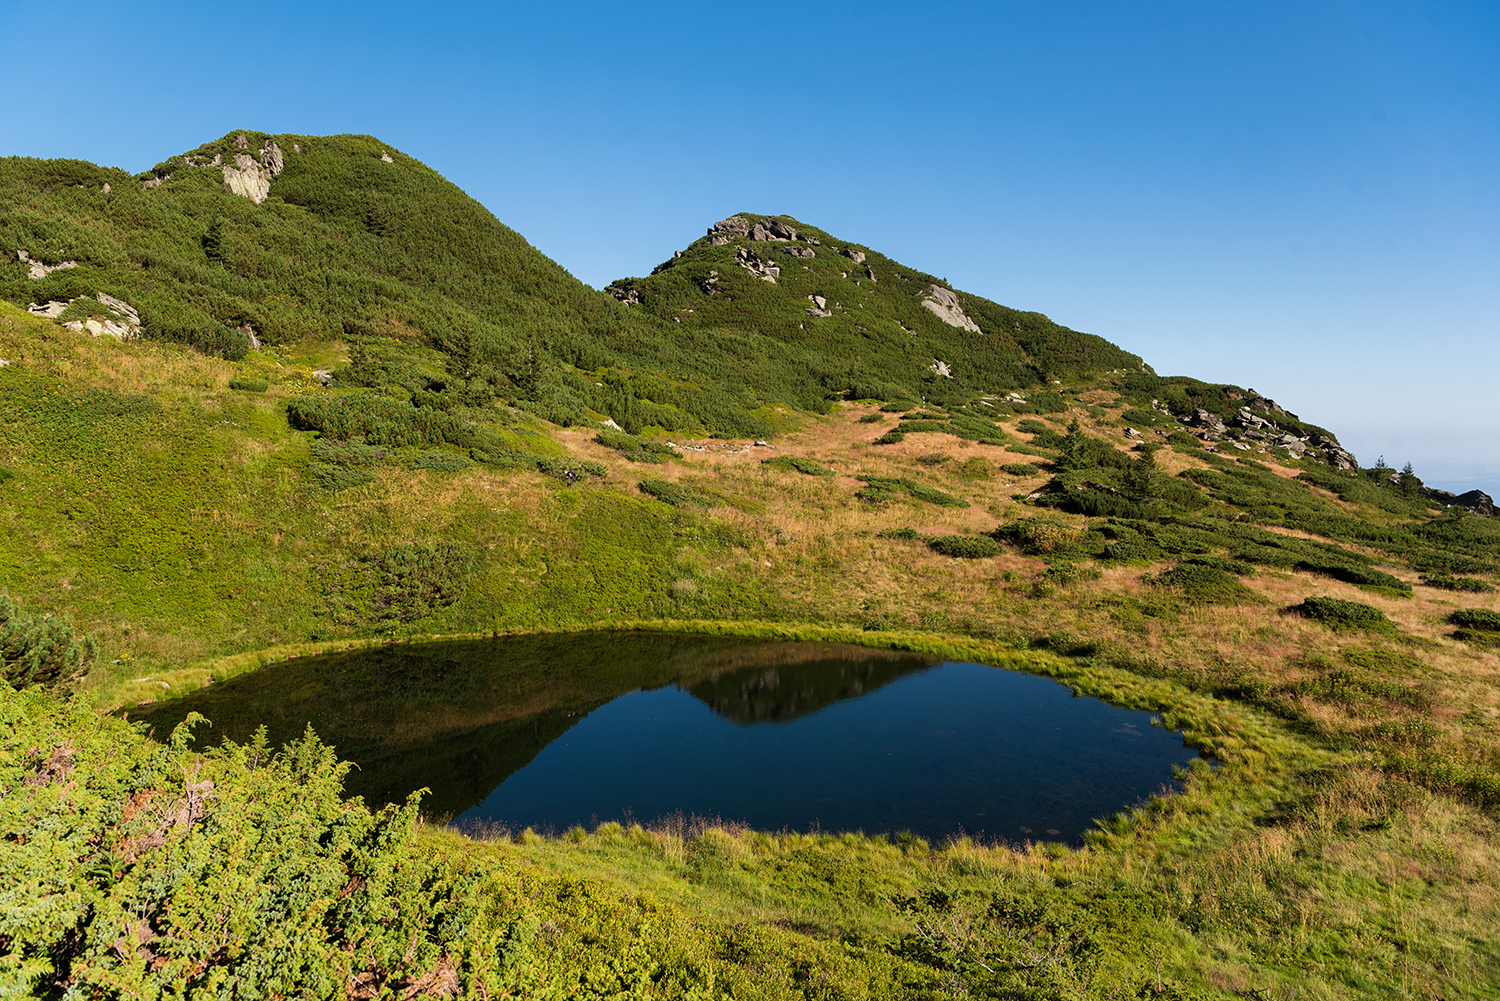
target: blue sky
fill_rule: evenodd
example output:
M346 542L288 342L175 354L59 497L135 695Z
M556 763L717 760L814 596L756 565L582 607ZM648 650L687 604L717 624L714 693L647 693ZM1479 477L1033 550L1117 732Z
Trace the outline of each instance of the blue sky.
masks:
M441 171L574 274L593 285L649 270L718 219L741 210L790 214L991 298L1106 337L1143 356L1160 372L1249 385L1338 434L1365 464L1410 462L1434 485L1500 491L1500 6L1493 3L1051 2L1023 3L604 4L127 4L7 5L0 15L12 96L0 121L0 154L77 157L137 170L238 127L277 132L374 134Z

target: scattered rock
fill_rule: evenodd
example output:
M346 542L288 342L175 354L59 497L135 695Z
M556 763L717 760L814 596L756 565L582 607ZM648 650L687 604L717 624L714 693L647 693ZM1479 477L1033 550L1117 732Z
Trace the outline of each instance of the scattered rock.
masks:
M142 182L142 191L146 191L159 186L166 182L165 181L170 179L171 175L169 174L162 177L154 177Z
M850 248L844 248L841 252L847 257L851 259L856 264L863 264L866 259L866 253Z
M1222 419L1218 415L1201 408L1197 408L1188 416L1182 419L1182 422L1214 434L1221 435L1227 433L1227 427Z
M1243 428L1260 430L1269 429L1274 429L1275 425L1251 410L1247 407L1241 407L1234 421Z
M784 252L791 256L806 259L810 259L816 256L815 252L809 247L800 248L798 247L787 247Z
M619 431L624 429L612 418L607 418L602 422L603 426Z
M797 240L797 231L776 218L765 218L750 230L750 238L755 241L766 242L789 242Z
M1232 442L1234 448L1241 450L1246 451L1250 450L1250 446L1241 442Z
M866 270L868 280L875 284L877 280L872 268L867 267Z
M950 366L946 363L938 359L934 359L933 363L929 366L929 370L939 376L951 379L953 378Z
M1123 432L1124 436L1131 439L1137 439L1141 437L1140 431L1132 427L1126 427Z
M29 304L27 308L28 312L36 316L54 319L64 312L70 303L65 301L59 301L53 300L44 305L33 303Z
M30 258L25 250L17 250L18 260L29 265L29 279L35 280L44 278L53 271L76 268L78 265L76 261L65 261L55 265L48 265Z
M814 307L807 308L806 312L812 316L825 318L832 316L832 312L826 309L827 301L823 296L813 294L806 297L815 304Z
M750 223L743 216L735 215L714 224L708 231L710 245L717 246L726 245L737 238L742 238L750 233Z
M312 375L314 378L326 384L327 383L332 380L332 372L328 370L313 370Z
M102 187L102 193L107 194L111 193L111 185L107 182L105 182Z
M1353 454L1337 446L1324 446L1327 462L1337 470L1358 470L1358 462Z
M742 267L763 280L770 282L774 284L781 271L780 267L772 261L764 260L747 248L742 246L736 251L736 257Z
M640 301L640 294L638 289L631 285L626 285L616 282L607 287L604 291L625 305L630 306L638 305Z
M981 333L980 327L964 313L960 301L954 292L942 286L930 284L928 294L922 301L922 305L947 324L976 333Z
M0 359L0 367L9 367L12 363L11 361L4 359Z
M1280 434L1271 443L1276 447L1284 448L1299 456L1307 450L1307 444L1303 441L1292 434Z
M718 291L718 287L720 280L718 270L710 270L709 275L698 283L700 288L706 295L713 295Z
M380 159L384 162L389 163L395 162L388 152L383 152Z
M72 320L62 324L68 329L78 332L87 332L96 337L105 333L123 340L138 337L142 326L137 310L129 304L99 291L94 298L111 313L103 318L91 317L85 320ZM78 298L65 302L49 301L44 307L32 302L26 309L34 316L56 319Z

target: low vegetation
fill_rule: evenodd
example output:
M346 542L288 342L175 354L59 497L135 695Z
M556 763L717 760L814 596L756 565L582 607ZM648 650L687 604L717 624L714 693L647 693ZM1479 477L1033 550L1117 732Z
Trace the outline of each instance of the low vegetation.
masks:
M1500 705L1492 681L1500 661L1500 520L1428 502L1414 473L1332 468L1326 430L1256 404L1310 444L1294 455L1233 425L1249 390L1154 374L1112 344L959 292L987 347L920 305L936 279L784 216L808 241L696 241L650 276L615 283L620 299L586 289L420 163L369 138L245 135L251 154L273 138L288 158L264 206L226 194L212 157L241 153L234 134L138 177L71 161L0 160L0 243L65 268L33 281L20 261L0 263L0 297L16 303L120 297L141 309L145 339L92 338L0 303L0 600L1 854L13 911L0 935L0 978L38 996L382 996L1482 998L1500 977ZM1082 847L1038 842L936 844L850 832L758 832L700 817L560 832L446 829L415 799L388 807L344 799L345 768L319 739L206 746L204 724L148 735L114 715L292 655L430 638L600 628L675 630L883 646L1034 671L1113 703L1151 711L1206 756L1160 795L1101 820ZM1200 408L1232 425L1221 440L1180 422ZM741 249L780 268L774 285L741 266Z

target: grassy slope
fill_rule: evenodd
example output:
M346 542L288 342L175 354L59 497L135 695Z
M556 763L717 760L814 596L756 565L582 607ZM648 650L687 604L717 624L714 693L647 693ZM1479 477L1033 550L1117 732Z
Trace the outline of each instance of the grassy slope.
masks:
M923 940L939 918L1003 950L1035 929L988 907L989 895L1023 893L1087 922L1097 953L1075 942L1042 977L1073 996L1096 965L1094 994L1151 983L1157 958L1168 977L1214 991L1278 986L1313 997L1483 996L1496 977L1500 696L1493 650L1452 636L1443 619L1457 607L1495 609L1495 595L1424 587L1417 571L1474 574L1494 581L1500 541L1487 519L1446 517L1370 477L1330 478L1321 462L1252 449L1241 462L1184 444L1157 453L1156 504L1109 517L1076 513L1118 500L1128 441L1119 433L1153 397L1233 411L1221 388L1110 375L1061 388L1063 415L996 412L987 443L944 433L941 419L891 445L870 444L899 421L859 402L784 416L776 454L811 458L837 475L809 476L760 464L768 450L706 440L665 465L639 466L592 442L593 432L549 425L499 402L470 417L520 450L600 461L609 476L570 488L554 477L475 464L454 473L408 468L420 449L394 450L366 483L332 493L318 484L311 434L288 430L284 407L353 346L416 343L398 332L323 332L227 363L169 344L88 339L0 304L0 486L0 584L29 606L67 614L102 638L105 654L87 681L90 701L108 707L176 693L263 659L250 653L446 633L573 628L600 621L681 620L684 628L885 642L997 662L1021 653L1033 670L1064 672L1079 688L1166 713L1225 765L1103 830L1085 853L961 846L929 853L852 838L770 838L744 831L678 828L471 843L427 830L413 851L501 872L522 861L530 887L500 895L560 929L566 957L534 975L561 982L606 955L626 955L630 909L663 907L662 955L684 970L718 962L741 994L880 995L907 981L919 996L957 980L979 994L1001 990L947 934ZM410 623L378 618L360 595L366 558L400 544L459 540L477 560L457 602ZM1361 601L1387 613L1389 633L1339 632L1282 611L1312 594ZM926 536L984 531L1021 522L998 557L954 561L889 530L913 527ZM1228 566L1243 592L1229 605L1154 577L1193 555ZM1026 500L1048 483L1066 419L1076 417L1103 451L1056 478L1065 490ZM1387 573L1412 591L1370 589L1294 565L1308 558ZM704 511L669 508L635 487L648 472L718 502ZM960 506L932 505L898 486L885 502L858 500L864 475L917 484L959 498ZM230 391L231 378L266 378L267 393ZM728 248L695 248L676 267L696 266ZM555 894L580 879L590 887L583 905ZM919 891L936 891L915 913L895 904Z

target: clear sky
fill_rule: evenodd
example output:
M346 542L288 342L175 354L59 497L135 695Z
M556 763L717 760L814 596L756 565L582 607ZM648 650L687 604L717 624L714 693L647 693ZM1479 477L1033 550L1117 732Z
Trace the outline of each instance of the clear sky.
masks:
M386 3L132 4L77 1L65 5L0 3L9 96L0 123L0 154L77 157L137 171L239 127L273 132L374 134L439 170L578 277L595 286L648 271L718 219L739 210L790 214L991 298L1112 339L1166 373L1248 385L1338 433L1364 464L1412 462L1431 485L1500 491L1500 3L1368 0L959 3Z

